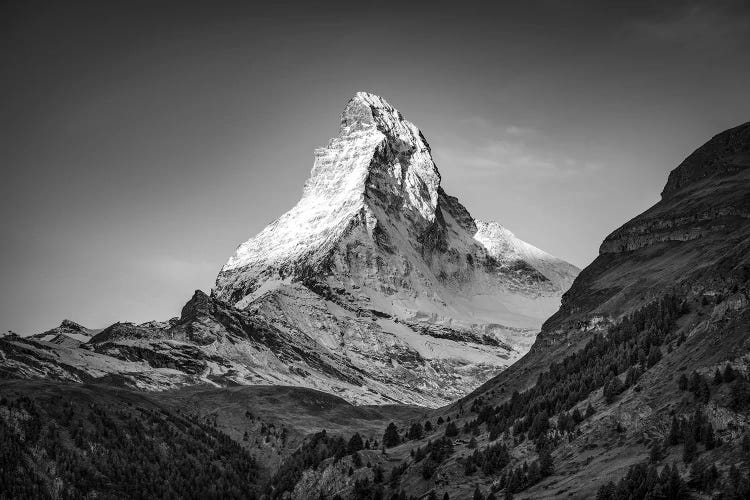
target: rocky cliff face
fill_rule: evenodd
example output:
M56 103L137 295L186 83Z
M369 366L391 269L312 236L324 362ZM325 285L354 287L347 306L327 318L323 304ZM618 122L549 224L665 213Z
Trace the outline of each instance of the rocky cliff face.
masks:
M339 135L315 152L315 163L298 204L236 250L220 272L210 296L197 292L184 308L179 319L141 324L120 323L52 348L51 335L31 339L7 338L0 340L5 372L19 376L85 381L102 379L143 389L163 389L189 384L261 384L302 386L337 394L354 403L412 403L435 407L462 396L521 357L529 348L544 319L559 307L560 298L578 272L575 267L524 242L497 223L476 221L459 201L444 192L426 140L419 130L381 97L360 92L348 102L342 114Z
M614 232L606 238L600 249L601 254L628 252L663 242L696 240L725 232L750 217L750 202L744 192L736 190L737 182L743 181L750 158L750 124L744 124L717 135L683 161L670 175L662 194L661 202Z
M68 319L64 319L58 327L46 331L32 336L34 338L60 345L72 346L76 346L91 339L92 335L96 334L99 331L86 328L79 324Z
M662 199L668 199L677 196L686 196L694 188L708 181L719 182L745 170L750 162L750 123L745 123L716 135L684 160L676 169L671 172L662 194Z

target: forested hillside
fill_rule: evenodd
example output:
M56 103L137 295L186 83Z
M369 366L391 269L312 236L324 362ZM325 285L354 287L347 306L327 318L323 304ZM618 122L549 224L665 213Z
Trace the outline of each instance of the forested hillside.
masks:
M10 499L39 498L197 498L257 498L258 471L255 461L240 445L221 432L184 414L169 412L132 393L82 386L60 385L52 383L3 383L0 395L0 496Z

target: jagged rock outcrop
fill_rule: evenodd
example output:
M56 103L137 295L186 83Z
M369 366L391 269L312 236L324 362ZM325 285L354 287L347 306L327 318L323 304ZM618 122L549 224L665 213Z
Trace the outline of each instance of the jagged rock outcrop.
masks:
M88 341L99 330L91 330L79 324L68 319L64 319L58 327L46 331L32 336L34 338L58 345L63 345L68 347L77 346L84 342Z
M670 173L667 183L662 192L662 199L668 199L678 195L687 196L686 191L707 181L711 181L715 184L742 171L747 169L750 162L750 122L749 122L719 133L685 159L679 166Z

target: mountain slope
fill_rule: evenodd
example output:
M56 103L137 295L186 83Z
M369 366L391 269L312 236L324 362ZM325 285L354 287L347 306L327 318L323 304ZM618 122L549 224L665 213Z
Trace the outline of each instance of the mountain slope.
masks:
M212 426L180 411L173 411L142 394L99 386L54 383L46 381L0 381L0 498L13 498L259 498L259 467L249 451Z
M131 484L130 494L122 495L123 481L132 483L132 478L122 477L111 467L134 470L157 477L185 460L184 471L171 478L173 489L183 489L179 496L205 498L205 490L189 495L184 489L190 479L185 473L205 475L204 483L195 488L210 488L212 483L224 482L227 474L246 474L241 480L234 478L244 489L219 496L250 498L311 435L325 429L332 436L348 439L357 432L374 444L380 438L380 431L391 420L405 420L425 413L423 408L404 406L354 406L340 398L317 391L295 387L255 386L225 388L191 387L165 392L147 392L118 388L103 384L84 384L39 380L0 380L0 462L11 481L0 482L0 497L6 498L8 493L15 490L17 498L22 498L21 491L35 490L34 498L60 498L61 487L89 496L107 491L112 496L133 496L138 490L146 497L154 497L162 486L158 484L150 494L148 484ZM122 455L138 448L152 452L154 448L169 451L181 450L179 454L151 456L149 460L136 460ZM205 465L220 456L225 460L224 470ZM74 476L75 469L91 472L96 481ZM91 462L103 454L112 458L99 465ZM250 470L237 470L238 466L249 466ZM66 457L74 466L65 466ZM106 425L120 427L103 430Z
M386 487L386 494L400 490L414 496L449 493L451 499L476 498L475 493L505 495L509 489L516 498L599 498L643 498L647 492L657 498L709 497L744 498L750 491L750 307L750 122L717 135L691 155L671 173L660 202L610 234L602 244L599 257L580 274L564 297L560 310L545 323L529 354L469 395L419 421L424 430L429 420L432 430L419 439L407 437L407 428L398 429L404 442L389 449L387 459L379 461L388 476L394 469L400 479ZM330 491L331 485L353 492L356 484L344 481L334 463L324 470L311 471L299 491ZM628 474L628 480L607 486Z
M230 386L239 385L292 385L323 389L332 393L340 393L357 402L372 400L386 404L390 399L378 398L378 393L399 395L398 388L390 388L372 380L342 355L319 348L312 339L295 337L269 323L265 318L233 307L197 291L183 308L181 316L158 328L152 323L137 325L129 323L116 323L94 335L88 342L71 346L52 342L39 338L10 335L0 338L0 375L7 378L45 379L78 382L97 382L145 390L166 390L188 385Z
M688 375L694 370L710 378L717 367L723 369L727 363L746 374L750 357L750 213L750 122L720 133L695 151L671 172L659 202L606 237L597 259L580 274L563 298L560 310L545 323L530 353L509 370L478 389L468 400L482 397L490 401L502 401L515 390L531 388L553 360L560 360L586 345L596 333L606 334L631 315L668 295L684 304L685 310L670 328L671 341L660 346L661 360L645 372L636 385L627 389L615 405L605 404L601 389L588 397L595 403L603 403L602 414L587 430L584 441L573 442L579 447L591 442L608 443L612 450L596 458L587 467L575 466L573 457L565 459L563 449L559 457L565 463L568 489L579 490L581 498L604 482L624 473L627 461L619 459L630 456L631 462L643 459L655 437L663 437L669 425L670 414L691 414L698 403L677 389L676 380L681 373ZM739 413L731 409L725 388L720 387L703 408L717 432L736 448L743 433L749 431L747 407ZM730 447L722 454L710 453L709 458L726 467L739 460ZM626 430L624 435L610 433L619 421ZM529 497L542 497L539 488L530 490ZM621 440L640 442L630 449ZM582 483L590 489L580 490Z

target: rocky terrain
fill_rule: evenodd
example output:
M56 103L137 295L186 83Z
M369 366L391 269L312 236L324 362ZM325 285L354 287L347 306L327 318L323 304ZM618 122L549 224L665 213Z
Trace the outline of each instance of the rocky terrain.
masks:
M560 299L579 269L521 240L500 224L475 220L457 199L442 191L439 174L424 135L384 99L361 91L350 100L342 113L339 135L316 151L312 172L298 204L236 250L219 274L210 296L197 291L178 318L141 324L119 323L95 332L67 320L57 328L32 337L7 336L0 340L0 371L8 376L90 382L99 381L144 390L162 390L191 385L292 385L325 391L359 404L409 403L436 408L463 396L520 358L530 347L544 320L559 307Z

